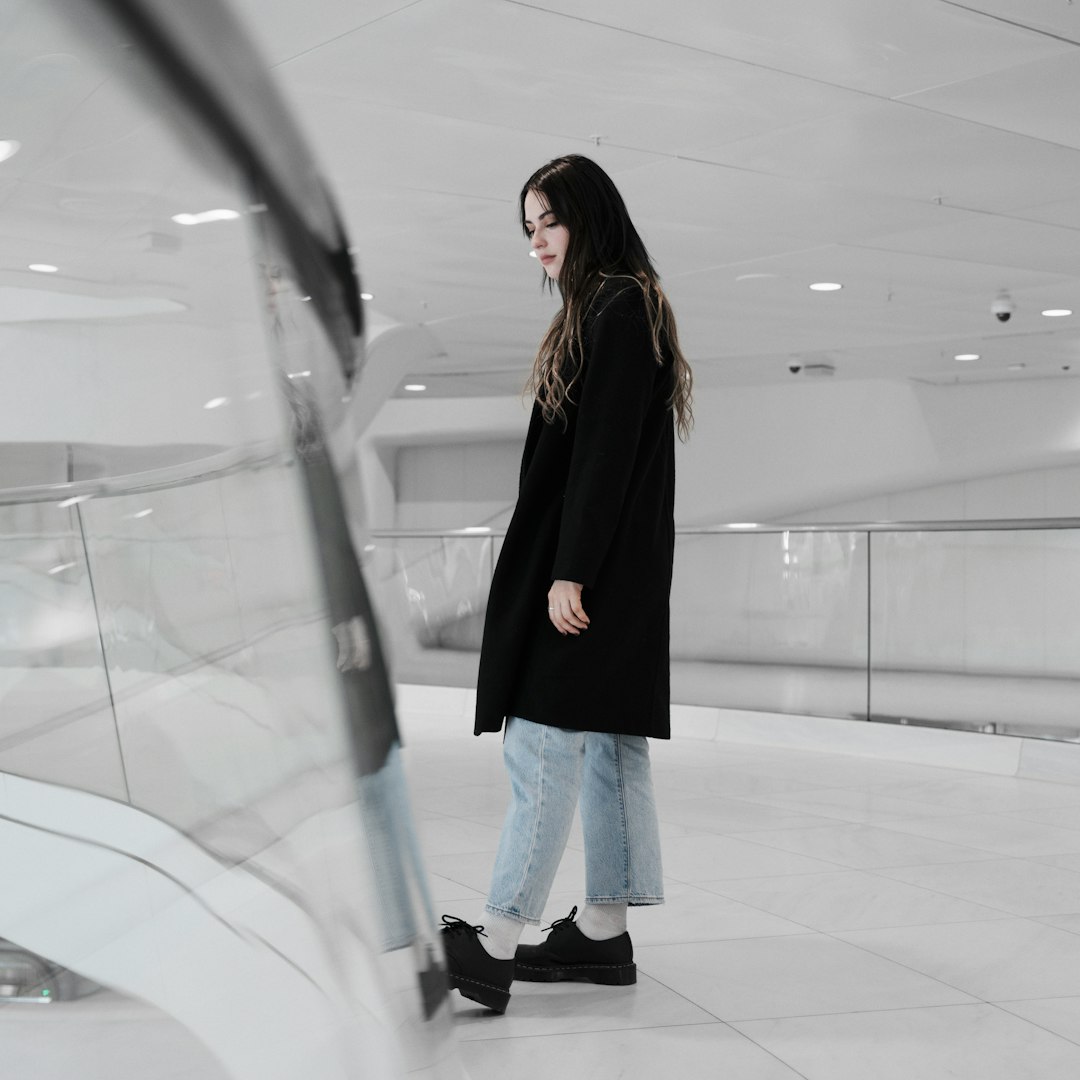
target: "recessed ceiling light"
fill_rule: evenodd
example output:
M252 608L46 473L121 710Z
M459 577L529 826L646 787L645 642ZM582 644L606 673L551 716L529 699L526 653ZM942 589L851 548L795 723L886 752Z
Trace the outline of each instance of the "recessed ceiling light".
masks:
M215 409L227 404L229 400L227 397L217 397L207 401L202 408L209 410Z
M370 301L374 299L374 295L365 291L360 294L360 299L364 301Z
M954 359L958 361L974 361L980 359L980 354L970 353L963 354L956 354Z
M216 221L237 219L241 216L238 211L221 208L195 213L179 213L171 217L173 221L182 225L196 225Z
M426 390L427 386L424 384L405 384L403 388L404 390L412 392L421 392Z
M842 284L834 282L819 282L810 284L809 288L814 291L820 291L824 292L829 291L836 291L843 288Z
M38 263L29 264L28 268L32 271L42 273L53 273L58 272L59 268L58 266L52 264Z
M727 526L732 529L755 529L758 527L758 523L731 523Z
M474 534L486 534L491 532L491 528L487 526L471 526L463 528L463 532Z
M17 153L20 147L20 142L13 140L0 140L0 161L3 161L13 156Z
M1072 315L1072 309L1048 309L1043 311L1042 310L1042 315L1048 317L1062 317Z

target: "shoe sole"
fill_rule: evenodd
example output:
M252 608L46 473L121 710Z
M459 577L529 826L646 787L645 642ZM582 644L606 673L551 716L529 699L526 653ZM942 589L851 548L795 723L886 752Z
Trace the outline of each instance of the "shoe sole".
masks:
M450 972L449 977L449 985L451 989L457 989L464 997L476 1002L499 1014L504 1014L511 996L509 992L496 986Z
M581 965L535 966L524 964L519 960L515 967L515 980L537 982L580 981L604 985L632 985L636 983L636 964L632 962L627 964L615 965Z

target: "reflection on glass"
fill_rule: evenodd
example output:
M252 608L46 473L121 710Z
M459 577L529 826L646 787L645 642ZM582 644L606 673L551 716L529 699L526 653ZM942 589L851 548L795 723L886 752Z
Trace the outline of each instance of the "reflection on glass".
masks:
M427 536L401 537L375 543L365 559L375 586L379 614L385 630L395 679L400 682L439 683L462 686L475 685L488 591L502 538L488 535Z

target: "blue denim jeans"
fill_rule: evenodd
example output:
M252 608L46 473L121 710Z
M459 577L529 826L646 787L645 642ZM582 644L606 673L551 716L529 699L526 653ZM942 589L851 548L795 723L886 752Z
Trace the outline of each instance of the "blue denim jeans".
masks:
M664 900L658 824L651 777L648 743L646 737L566 730L515 717L508 719L504 742L504 757L513 790L499 844L486 910L527 923L539 923L565 847L579 798L585 850L587 903L659 904Z

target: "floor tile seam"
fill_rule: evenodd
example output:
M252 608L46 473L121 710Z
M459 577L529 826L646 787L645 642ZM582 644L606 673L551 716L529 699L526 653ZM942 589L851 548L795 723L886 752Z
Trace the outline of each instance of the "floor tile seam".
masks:
M821 935L826 932L787 919L800 929L784 933L760 933L718 937L694 937L686 940L654 941L638 941L635 945L635 950L654 949L676 946L700 946L741 942L760 941ZM649 973L639 968L643 974Z
M709 878L713 881L732 881L751 880L757 878L775 878L779 879L793 877L808 877L827 872L834 872L817 869L816 870L773 874L758 873L726 878ZM665 869L664 877L675 883L700 888L702 887L698 882L677 876ZM839 871L849 871L853 868L834 863L829 863ZM775 853L778 849L766 849ZM817 860L823 862L827 860Z
M757 1041L748 1033L740 1030L732 1023L721 1021L738 1036L769 1056L793 1074L803 1080L810 1080L806 1073L795 1067L793 1063L781 1057L778 1051Z
M479 825L488 828L492 828L497 830L498 827L489 825L483 822L479 821L474 817L462 814L442 814L443 818L448 821L460 821L468 824Z
M1022 1003L1064 999L1080 1001L1080 994L1056 994L1054 995L1041 995L1037 997L1027 997L1007 998L999 997L988 1003L995 1005L1022 1004Z
M1058 929L1076 936L1080 936L1080 926L1075 931L1066 927L1061 927L1046 921L1060 916L1048 915L1050 916L1035 916L1029 917L1034 921L1038 921L1045 925L1054 929Z
M895 924L867 927L833 927L829 928L817 927L792 917L757 905L738 897L714 890L702 884L695 887L740 904L761 914L784 920L798 926L805 927L808 933L823 934L835 934L868 931L882 931L907 929L913 926L950 926L963 925L974 922L994 922L1022 918L1013 913L994 908L989 905L924 889L920 886L910 886L944 899L956 900L963 903L971 903L999 913L997 918L986 916L967 919L944 919L940 921ZM783 937L800 936L795 934L777 934L768 935L755 935L730 938L702 939L702 943L708 941L747 940L760 937ZM894 879L884 878L881 880L894 881ZM1080 937L1080 929L1076 934Z
M670 948L691 945L724 944L736 942L770 941L780 939L806 938L832 936L824 932L807 927L804 932L784 934L759 934L745 935L734 938L704 938L686 942L667 942L648 944L640 944L635 946L635 955L645 950ZM643 967L639 958L638 967L640 972L657 981L657 976L648 971L648 967Z
M440 877L454 885L467 889L475 893L481 893L481 891L469 884L447 874L439 871L433 871L428 866L427 873Z
M992 855L1001 855L1001 851L990 851L985 848L977 848L969 843L957 843L952 840L941 840L931 836L922 836L917 833L905 833L898 829L888 829L888 832L915 840L927 840L933 843L942 843L945 847L971 851L972 853L981 852ZM773 829L759 828L746 833L735 833L725 834L732 838L740 840L758 833L779 833L793 832L793 829ZM824 828L836 828L836 825L811 825L799 832L811 833ZM868 824L860 822L847 822L853 828L881 828L886 826ZM789 851L762 841L762 846L778 851ZM957 863L984 862L980 859L958 859ZM825 857L820 855L806 855L807 859L819 859ZM1055 854L1078 854L1074 851L1062 851ZM792 851L791 854L803 854L799 851ZM749 844L754 840L747 840Z
M695 1008L714 1018L715 1022L729 1026L726 1021L704 1005L694 1000L681 991L670 985L657 975L649 972L647 967L643 968L638 961L638 971L648 979ZM651 946L653 948L664 946ZM644 946L641 948L650 948Z
M1034 824L1058 828L1068 831L1080 832L1080 817L1076 825L1056 825L1048 822L1038 821L1025 817L1026 813L1040 813L1047 811L1065 810L1070 811L1080 811L1080 806L1055 806L1051 807L1027 808L1005 810L982 811L984 816L993 817L1002 817L1011 818L1026 824Z
M924 840L971 852L974 858L958 858L956 861L930 865L957 865L973 862L987 861L979 856L984 855L1002 857L1003 852L939 840L933 837L928 837L896 831L897 836L908 836L913 839ZM829 861L827 856L819 855L811 855L803 851L799 851L762 842L760 846L764 846L774 850ZM882 869L901 869L917 866L929 865L923 862L878 865ZM743 839L749 834L743 833L724 834L734 839ZM856 864L842 864L855 869L862 868ZM756 832L766 832L775 830L756 830ZM1078 854L1075 852L1065 852L1060 854ZM749 839L745 842L755 842Z
M803 927L807 934L817 934L823 932L799 920L780 915L735 897L730 896L699 885L693 887L741 905L759 914L773 918L778 918L790 923L794 926ZM735 938L723 938L701 939L690 944L702 944L715 941L758 940L786 937L804 936L800 934L779 934L741 935Z
M679 821L665 820L661 814L660 824L678 828L694 829L694 832L688 832L681 836L670 837L675 840L686 839L693 836L722 836L734 838L745 833L785 833L794 826L788 825L775 825L771 828L748 828L738 832L732 832L729 827L711 828L706 825L689 825ZM838 825L851 824L851 822L837 822L836 824L820 825L796 825L795 828L805 829L809 832L811 828L834 828Z
M1027 858L1035 858L1039 856L1020 855L997 848L981 846L972 841L967 841L960 843L954 840L945 840L938 836L934 836L898 827L897 823L879 823L873 827L886 829L899 835L903 835L969 849L1004 857ZM1069 851L1043 852L1046 857L1053 857L1059 855L1073 855L1080 854L1077 849ZM1067 830L1076 833L1080 839L1080 830ZM1026 824L1037 825L1041 823L1027 822ZM951 818L948 820L953 821L958 819ZM1047 826L1052 829L1057 826Z
M837 816L835 812L830 813L828 807L821 808L815 807L809 808L804 805L778 799L766 799L761 797L737 796L725 796L725 797L759 806L767 807L776 810L783 810L793 813L803 813L807 815L833 819L842 824L875 824L874 820L866 821L854 820ZM929 820L962 816L964 812L950 807L951 812L942 814L916 814L915 817L924 817ZM829 788L822 790L835 791L850 791L859 789L845 789ZM893 813L894 818L901 815ZM874 795L873 791L865 794Z
M898 931L904 931L923 928L959 927L975 924L1007 922L1020 920L1030 922L1034 920L1003 911L998 917L981 916L971 919L956 919L928 922L905 923L883 926L848 928L838 928L816 931L843 940L840 935L866 932L871 933Z
M1034 856L1014 856L1018 861L1033 862L1043 866L1047 866L1053 869L1062 870L1073 875L1080 876L1080 868L1075 869L1071 867L1063 866L1042 862L1043 859L1056 858L1062 855L1071 855L1080 854L1075 852L1063 853ZM1069 914L1075 914L1080 912L1072 912Z
M920 889L941 897L979 905L1000 913L1003 917L1020 918L1030 918L1034 917L1012 911L995 903L982 900L973 900L969 897L950 892L918 882L918 884L894 877L883 871L902 869L932 869L942 866L957 866L982 865L985 860L978 860L972 863L950 864L922 864L921 866L900 868L892 867L884 867L864 871L869 874L889 881L896 882Z
M1011 1002L1003 1002L991 1001L987 1004L1008 1016L1022 1021L1048 1033L1072 1045L1080 1047L1080 1037L1072 1038L1050 1028L1039 1022L1013 1012L1002 1006L1009 1003ZM1016 999L1016 1003L1021 1003L1025 1001L1035 1001L1046 1000L1043 998L1032 998L1028 999Z
M1033 863L1054 870L1065 870L1071 875L1080 876L1080 870L1074 871L1069 868L1054 866L1050 864L1038 863L1036 859L1026 859L1018 857L1002 856L996 860L982 860L953 864L922 864L910 867L881 867L866 872L908 884L915 884L900 878L893 878L887 871L896 871L906 869L934 870L943 867L971 866L976 867L985 866L988 861L1019 863ZM965 900L1003 911L1009 911L998 904L979 900L972 900L968 897L923 884L916 886L957 899ZM1014 916L1024 918L1047 917L1080 914L1078 910L1069 911L1011 912Z
M755 809L765 808L770 810L812 816L822 816L798 806L794 811L787 807L778 807L764 801L780 795L787 795L789 792L739 792L708 790L689 790L684 786L674 787L667 792L662 784L655 784L656 791L672 806L679 807L694 803L728 803L738 808L749 807ZM828 792L833 789L820 789Z
M508 1042L523 1039L562 1039L577 1035L615 1034L630 1031L645 1031L680 1030L696 1027L704 1028L731 1027L717 1016L710 1020L697 1020L679 1024L636 1024L630 1028L625 1026L538 1032L469 1037L457 1036L461 1044L476 1043ZM709 1016L714 1015L687 999L684 999ZM487 1018L482 1018L481 1023L489 1022ZM498 1017L491 1017L490 1021L497 1021Z
M994 1008L993 1003L985 1001L973 995L968 995L974 997L973 1001L937 1004L896 1006L884 1008L843 1010L832 1012L794 1014L774 1017L768 1016L722 1021L737 1030L741 1030L740 1025L792 1020L813 1020L840 1017L882 1014L950 1010L969 1010L975 1008Z
M837 932L828 936L843 944L849 945L877 958L930 980L961 994L973 998L975 1002L959 1003L964 1004L980 1003L990 1006L994 1004L980 995L953 985L940 977L920 970L911 965L882 954L869 947L852 941L848 941ZM1002 920L982 920L980 921L996 922ZM915 929L909 926L905 929Z

